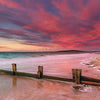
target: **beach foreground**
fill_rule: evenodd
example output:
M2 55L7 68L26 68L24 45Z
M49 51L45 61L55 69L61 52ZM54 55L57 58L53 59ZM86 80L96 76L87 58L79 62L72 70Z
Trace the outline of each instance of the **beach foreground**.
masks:
M91 86L87 86L83 89L78 90L73 88L74 85L75 87L75 84L70 82L62 82L50 80L42 80L42 79L40 80L32 78L27 78L12 76L1 75L0 78L0 100L88 100L86 99L91 100L99 100L100 96L100 89L99 87Z
M0 100L88 100L99 100L100 96L100 87L92 86L85 86L81 89L76 89L72 87L76 85L75 83L67 82L56 81L52 80L40 79L28 78L5 75L0 75ZM12 62L17 64L17 70L23 72L33 73L37 73L37 69L38 65L43 65L44 69L44 75L58 76L61 77L72 78L72 68L81 68L82 70L82 75L84 76L88 76L94 78L100 79L100 72L98 69L100 66L95 65L95 67L91 67L91 63L89 62L97 60L100 55L99 55L95 53L85 53L81 54L75 54L57 55L50 55L38 57L19 58L7 59L1 59L0 62L0 68L2 69L9 70L13 69L11 67Z

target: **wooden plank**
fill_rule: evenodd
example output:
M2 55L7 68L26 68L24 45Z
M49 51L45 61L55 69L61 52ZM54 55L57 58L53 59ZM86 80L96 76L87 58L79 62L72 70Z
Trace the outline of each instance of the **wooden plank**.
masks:
M89 85L100 86L100 83L93 82L85 81L81 81L82 85L83 84Z
M81 82L82 84L86 84L91 85L100 86L100 80L92 78L86 77L80 75L78 76L81 76L81 80L82 78ZM67 78L63 78L52 76L43 75L43 77L41 78L46 79L51 79L56 80L65 81L74 82L74 80L72 79ZM16 76L22 76L29 77L38 78L37 75L37 74L26 73L22 72L16 72ZM13 71L1 70L0 69L0 74L2 74L5 75L3 74L9 75L13 75ZM80 72L78 73L80 74Z
M87 81L100 83L100 79L96 79L84 76L81 77L82 81Z
M53 76L42 75L44 76L41 78L46 79L51 79L55 80L66 81L73 82L73 79L66 78L62 78ZM26 73L22 72L16 72L16 76L22 76L29 77L38 78L37 75L37 74ZM12 71L2 70L0 70L0 74L1 74L14 75L12 74L13 72Z
M30 77L37 78L37 74L26 73L22 72L16 72L16 76L21 76ZM3 74L9 75L13 75L13 71L4 70L0 70L0 74L2 74L5 75Z
M43 78L48 79L58 80L63 81L74 82L73 79L65 78L58 77L52 76L43 75Z

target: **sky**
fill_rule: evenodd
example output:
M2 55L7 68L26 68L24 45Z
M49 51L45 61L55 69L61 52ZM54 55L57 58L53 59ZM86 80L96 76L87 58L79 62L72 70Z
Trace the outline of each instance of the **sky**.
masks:
M100 50L100 0L0 0L0 51L44 51L73 50Z

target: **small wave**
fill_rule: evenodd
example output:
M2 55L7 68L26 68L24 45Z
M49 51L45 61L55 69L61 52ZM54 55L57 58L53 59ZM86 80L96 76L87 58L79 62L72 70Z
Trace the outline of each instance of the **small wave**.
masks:
M72 87L75 88L73 89L83 92L92 92L93 90L93 88L89 86L83 85L77 85Z
M92 92L93 90L93 88L89 86L84 86L84 87L79 89L79 91L84 92Z

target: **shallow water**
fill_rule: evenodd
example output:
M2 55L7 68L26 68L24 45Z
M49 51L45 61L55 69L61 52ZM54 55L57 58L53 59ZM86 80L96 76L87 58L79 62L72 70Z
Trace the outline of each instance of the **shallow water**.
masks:
M100 98L100 88L91 86L86 87L85 90L86 91L74 90L72 86L76 84L68 82L62 82L50 80L40 80L36 79L26 78L11 76L1 75L0 78L0 100L99 100Z
M74 54L58 55L50 55L39 57L33 57L21 58L5 59L1 59L0 62L0 69L12 70L11 64L14 63L18 64L17 65L17 70L19 71L33 73L37 73L37 69L39 65L42 65L44 68L44 73L45 75L49 75L63 77L72 78L72 68L79 68L83 69L82 72L83 75L92 77L97 78L100 74L100 72L95 68L88 68L88 66L84 64L94 59L99 56L100 56L100 55L93 53L84 53L82 54Z

